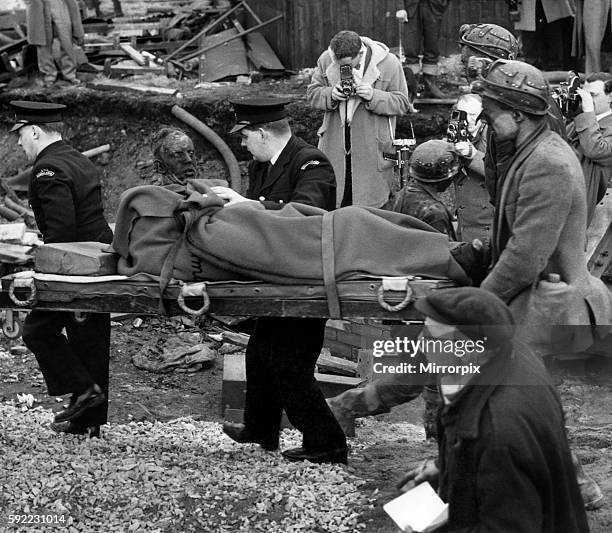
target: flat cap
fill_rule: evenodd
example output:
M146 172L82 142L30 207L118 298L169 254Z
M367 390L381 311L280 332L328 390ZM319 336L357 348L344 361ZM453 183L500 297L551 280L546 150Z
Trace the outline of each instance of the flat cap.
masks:
M499 298L490 292L483 289L471 287L456 288L431 291L427 296L419 299L415 303L415 308L426 316L438 322L455 326L470 338L486 340L488 346L495 347L507 345L514 335L514 321L507 305Z
M22 127L29 124L38 124L58 122L62 121L62 111L67 107L61 104L45 102L25 101L11 101L10 104L15 110L15 123L9 132L16 132Z
M244 98L236 100L231 100L230 103L234 106L236 123L229 133L234 133L239 131L246 127L269 122L280 120L286 117L284 106L291 100L272 97L257 97L255 98Z

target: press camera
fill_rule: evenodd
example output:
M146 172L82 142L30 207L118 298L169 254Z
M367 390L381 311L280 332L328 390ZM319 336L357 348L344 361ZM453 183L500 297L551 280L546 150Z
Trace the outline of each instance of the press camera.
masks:
M340 80L341 92L346 96L350 97L356 95L356 89L353 76L353 67L350 65L340 65Z
M562 113L566 117L572 117L579 113L581 109L581 99L577 92L577 90L581 85L580 77L574 72L570 72L568 76L568 81L560 83L558 88L554 89L551 94L552 98L557 104Z
M447 141L453 143L465 141L469 140L468 125L467 112L462 110L453 110L449 120L446 133Z

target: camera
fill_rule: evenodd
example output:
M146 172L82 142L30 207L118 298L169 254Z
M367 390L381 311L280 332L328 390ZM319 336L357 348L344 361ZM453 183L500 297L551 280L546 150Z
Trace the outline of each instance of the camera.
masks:
M417 142L415 137L412 122L410 122L411 132L411 137L399 139L393 139L392 142L393 152L383 152L383 157L385 160L394 161L394 163L399 172L399 189L405 186L407 180L404 171L408 164Z
M448 124L446 134L448 142L455 143L469 140L467 112L462 110L452 110Z
M340 65L340 78L341 92L346 96L350 97L356 95L356 89L353 77L353 69L352 65Z
M576 91L581 85L580 77L575 73L570 71L568 77L568 81L560 83L558 88L554 89L551 94L552 98L557 104L561 112L566 118L570 118L580 113L582 100Z

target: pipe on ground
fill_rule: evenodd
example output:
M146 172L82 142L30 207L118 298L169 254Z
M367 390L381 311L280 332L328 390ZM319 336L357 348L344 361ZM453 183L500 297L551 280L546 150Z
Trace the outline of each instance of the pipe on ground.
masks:
M208 141L219 151L225 162L228 168L230 179L230 185L233 190L240 191L241 183L241 174L237 159L229 147L222 138L202 122L182 108L178 105L174 105L171 110L172 114L196 131Z

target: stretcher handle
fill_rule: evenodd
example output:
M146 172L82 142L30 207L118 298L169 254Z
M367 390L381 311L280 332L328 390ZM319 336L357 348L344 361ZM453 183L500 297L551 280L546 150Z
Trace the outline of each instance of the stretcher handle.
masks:
M186 284L181 287L181 290L177 298L177 302L181 310L190 315L195 316L200 316L207 312L210 306L210 300L206 290L206 283L198 283L196 284ZM193 309L186 305L185 301L185 297L193 297L195 296L201 297L203 301L202 307L198 309Z
M11 281L9 288L9 296L12 302L21 307L32 306L37 302L37 290L33 278L16 278ZM24 300L20 300L15 294L15 288L28 288L30 291L28 298Z
M377 292L377 296L378 302L381 307L387 311L392 312L398 312L406 308L409 303L411 302L413 294L412 288L406 282L405 289L405 295L402 301L396 305L392 305L384 301L385 288L383 282L379 287Z

